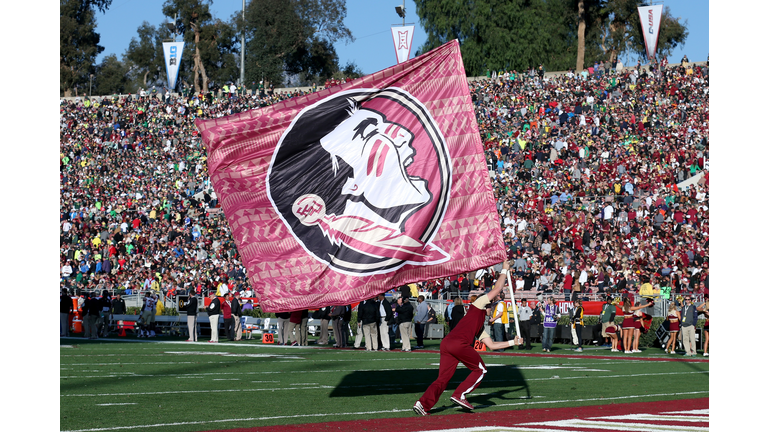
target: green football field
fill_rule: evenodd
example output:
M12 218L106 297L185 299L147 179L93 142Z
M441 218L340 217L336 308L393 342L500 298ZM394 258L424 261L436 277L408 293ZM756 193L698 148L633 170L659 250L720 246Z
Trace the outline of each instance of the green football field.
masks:
M307 347L280 347L253 341L213 344L176 341L166 337L149 340L114 338L91 341L62 337L60 344L60 427L62 431L129 430L196 431L379 418L415 417L411 407L437 375L439 341L425 341L426 349L409 353L324 349L311 345ZM617 403L709 397L709 362L697 356L695 361L684 361L684 356L664 354L660 349L647 349L641 354L611 353L609 348L586 347L583 353L576 353L567 345L556 345L550 355L543 354L538 343L538 349L483 355L488 371L481 385L467 399L480 411L583 406ZM433 411L433 415L452 414L461 411L449 402L450 393L469 372L461 366Z

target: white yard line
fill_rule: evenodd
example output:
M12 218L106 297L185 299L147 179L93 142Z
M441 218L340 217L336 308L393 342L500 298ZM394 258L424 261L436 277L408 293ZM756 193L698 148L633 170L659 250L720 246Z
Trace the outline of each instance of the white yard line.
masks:
M184 425L191 425L214 424L238 422L253 422L291 418L314 418L331 417L335 419L344 416L355 416L357 417L375 414L409 412L413 410L410 408L406 409L399 409L361 412L304 414L300 414L281 416L260 417L214 420L206 420L191 422L163 423L131 426L123 426L62 431L63 432L91 432L166 427ZM585 399L571 399L552 401L543 401L533 402L529 400L525 402L505 404L498 404L493 406L509 406L574 402L602 401L602 398L589 398ZM710 392L696 392L676 393L645 395L635 395L620 397L613 397L612 400L627 399L643 399L651 397L683 396L705 394ZM533 432L531 428L507 427L500 426L495 428L496 429ZM539 432L554 431L563 432L563 429L532 429ZM479 429L470 429L473 430L495 430L494 427ZM243 391L239 389L231 391ZM169 393L178 393L176 392L166 392ZM463 429L454 429L458 431Z
M609 420L638 420L643 421L647 420L652 421L682 421L686 422L695 421L709 421L709 415L702 416L698 415L674 415L664 413L666 414L635 414L600 417L600 419Z
M132 374L129 372L113 372L106 374L91 376L72 375L70 376L60 376L60 379L82 379L89 378L122 377L128 376L143 377L169 377L184 378L208 376L235 375L283 374L310 373L308 374L321 373L366 372L389 371L402 371L402 368L392 368L390 369L379 369L333 370L311 371L273 371L251 372L221 372L209 373L187 374L176 375L172 374ZM575 379L617 378L670 375L708 374L710 371L686 371L684 372L659 372L639 374L609 375L597 376L580 376L566 377L554 376L538 378L522 378L514 381L528 382L533 381L542 381L554 379L570 380ZM509 380L504 380L484 379L483 382L491 383L494 382L509 382ZM436 368L409 368L409 370L436 370ZM575 372L580 372L584 370L578 370Z
M569 428L608 429L614 431L651 432L662 432L666 431L685 432L705 432L709 430L709 427L680 426L639 423L616 423L601 421L591 421L579 419L570 419L565 420L542 422L535 422L522 424L516 426L529 426L533 427L546 426ZM534 431L539 429L537 427Z

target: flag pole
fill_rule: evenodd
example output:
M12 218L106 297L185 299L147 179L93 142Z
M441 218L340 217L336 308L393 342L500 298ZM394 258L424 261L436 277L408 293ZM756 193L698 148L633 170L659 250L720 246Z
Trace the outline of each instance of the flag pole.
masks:
M515 323L516 337L522 337L520 332L518 316L517 307L514 296L514 292L511 281L511 272L506 275L507 283L509 287L512 304L513 310L514 321Z

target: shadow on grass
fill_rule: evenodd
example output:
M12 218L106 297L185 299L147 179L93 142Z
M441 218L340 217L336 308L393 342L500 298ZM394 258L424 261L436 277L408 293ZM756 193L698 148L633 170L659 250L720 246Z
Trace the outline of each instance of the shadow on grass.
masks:
M404 369L400 371L357 371L347 374L330 394L330 398L337 397L373 396L393 394L407 394L423 392L437 378L438 372L436 367L434 371L414 370ZM491 393L483 393L483 382L476 391L481 394L472 398L472 403L490 406L495 404L492 399L514 400L531 398L530 390L521 372L514 366L487 366L488 371L484 378L491 378L493 383L485 386L500 389ZM451 392L471 373L468 369L460 367L449 382L446 392Z

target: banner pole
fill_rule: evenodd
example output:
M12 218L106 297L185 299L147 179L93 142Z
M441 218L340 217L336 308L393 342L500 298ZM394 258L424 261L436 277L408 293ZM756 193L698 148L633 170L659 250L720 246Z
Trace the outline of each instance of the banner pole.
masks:
M520 332L518 316L517 307L514 296L514 292L511 281L511 272L506 275L507 283L509 287L512 304L513 310L514 322L515 320L516 337L522 337Z

